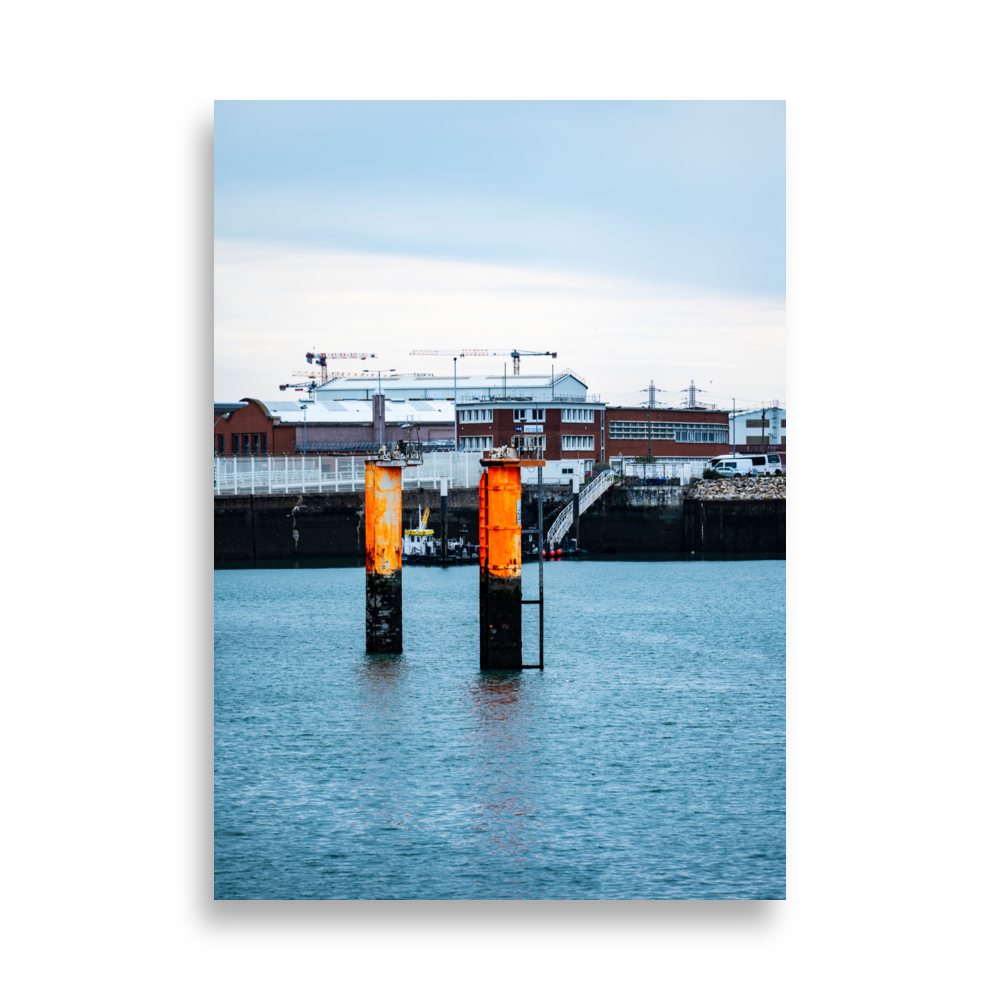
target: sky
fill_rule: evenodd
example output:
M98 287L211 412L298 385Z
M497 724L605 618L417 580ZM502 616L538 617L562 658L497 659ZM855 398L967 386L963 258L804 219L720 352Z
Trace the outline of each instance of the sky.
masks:
M339 371L378 365L403 371L451 372L451 357L412 357L411 349L482 348L557 351L556 370L571 368L607 403L639 403L651 379L661 391L660 404L680 403L682 389L694 378L701 402L749 406L785 396L785 102L222 102L215 105L216 398L276 398L278 383L301 380L307 350L375 352L376 362L342 362ZM502 373L504 358L460 360L460 371ZM551 358L523 359L523 373L549 372Z

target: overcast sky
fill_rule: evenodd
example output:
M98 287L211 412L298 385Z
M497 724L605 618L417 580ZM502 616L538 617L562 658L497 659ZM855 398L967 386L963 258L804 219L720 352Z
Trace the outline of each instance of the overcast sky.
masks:
M708 402L748 404L785 397L785 119L783 102L217 102L215 124L216 398L276 398L278 385L305 369L305 351L375 351L380 365L400 370L451 373L451 358L410 357L409 350L463 347L559 351L555 369L572 368L607 402L634 403L652 378L665 392L660 401L674 404L692 377ZM460 372L502 372L504 358L460 360ZM550 371L551 360L524 359L523 372ZM340 369L354 371L373 363L344 362Z

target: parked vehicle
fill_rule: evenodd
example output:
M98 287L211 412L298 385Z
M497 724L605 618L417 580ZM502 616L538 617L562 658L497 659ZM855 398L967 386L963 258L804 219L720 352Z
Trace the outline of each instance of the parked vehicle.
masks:
M780 454L768 454L720 456L711 460L711 468L724 477L741 477L753 475L771 475L784 474Z

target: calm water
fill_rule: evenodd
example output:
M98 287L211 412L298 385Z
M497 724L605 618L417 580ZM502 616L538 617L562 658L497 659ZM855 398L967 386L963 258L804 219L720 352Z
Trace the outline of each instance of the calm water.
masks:
M785 564L783 560L558 563L546 565L546 671L483 676L478 669L478 567L404 567L404 655L369 657L364 652L364 573L362 568L217 570L215 574L215 898L783 898L785 894ZM534 662L538 628L525 627L525 661ZM525 597L537 596L537 566L525 566ZM538 611L525 607L526 627Z

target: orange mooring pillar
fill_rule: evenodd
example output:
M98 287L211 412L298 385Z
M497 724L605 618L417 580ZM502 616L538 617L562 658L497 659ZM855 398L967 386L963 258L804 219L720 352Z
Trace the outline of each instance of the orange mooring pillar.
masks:
M402 515L401 492L403 463L384 463L365 461L366 592L366 653L402 653Z
M480 528L480 669L522 669L521 613L521 474L519 461L483 459L485 468L481 477L479 514Z

